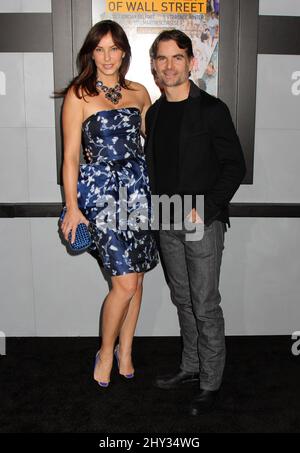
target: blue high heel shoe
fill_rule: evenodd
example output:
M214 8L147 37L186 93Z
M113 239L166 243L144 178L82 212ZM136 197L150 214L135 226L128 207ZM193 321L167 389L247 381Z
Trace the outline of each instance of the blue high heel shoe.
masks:
M110 381L107 382L97 381L100 387L107 388L109 385ZM100 359L99 352L100 352L99 350L96 354L95 359L94 368L94 370L97 364L99 359Z
M119 357L119 344L115 347L114 352L114 354L117 362L118 368L118 369L120 368ZM125 377L126 379L130 379L134 378L134 373L127 374L123 375L124 374L119 373L121 377Z

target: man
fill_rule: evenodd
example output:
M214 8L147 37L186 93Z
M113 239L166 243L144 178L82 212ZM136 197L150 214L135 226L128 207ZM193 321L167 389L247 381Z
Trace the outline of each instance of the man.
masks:
M224 319L220 303L221 299L218 287L226 223L230 226L228 214L228 204L239 186L245 174L245 163L241 147L228 108L221 100L210 95L197 87L189 78L194 61L191 39L180 30L168 30L161 33L155 40L150 50L154 73L163 94L149 109L146 116L146 137L145 149L152 194L171 196L175 194L186 195L204 195L204 220L196 210L194 201L190 217L194 223L204 222L204 232L202 240L188 241L185 226L180 231L173 228L158 231L162 258L166 269L172 300L177 308L183 344L182 359L179 373L156 379L156 386L165 389L175 388L190 382L200 382L200 390L190 407L190 414L197 415L212 408L221 385L225 359Z

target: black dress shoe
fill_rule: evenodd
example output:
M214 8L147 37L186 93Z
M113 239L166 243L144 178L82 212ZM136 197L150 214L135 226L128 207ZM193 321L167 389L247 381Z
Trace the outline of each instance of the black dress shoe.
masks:
M190 415L197 416L208 412L214 408L219 390L213 391L205 390L201 389L200 392L195 398L192 403L190 407Z
M159 388L164 389L170 389L177 388L182 385L184 384L193 383L199 382L199 373L188 373L184 371L179 371L177 374L173 375L169 375L158 377L155 381L154 385Z

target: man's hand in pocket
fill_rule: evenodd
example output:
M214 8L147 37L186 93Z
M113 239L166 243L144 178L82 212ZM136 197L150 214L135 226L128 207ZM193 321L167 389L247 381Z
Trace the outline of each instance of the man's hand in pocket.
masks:
M195 208L194 207L190 213L189 213L187 217L190 222L198 224L202 224L204 223L203 221L197 212Z

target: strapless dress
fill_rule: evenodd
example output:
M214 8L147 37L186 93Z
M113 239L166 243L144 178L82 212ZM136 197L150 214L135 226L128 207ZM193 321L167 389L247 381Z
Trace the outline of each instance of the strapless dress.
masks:
M151 230L151 197L148 176L140 136L141 117L139 109L135 107L129 107L99 111L88 117L82 124L83 140L84 149L89 152L90 158L89 163L80 165L77 189L78 206L89 221L91 226L92 243L88 250L92 255L100 258L105 269L111 276L122 275L134 272L145 272L155 267L159 259L154 234Z

